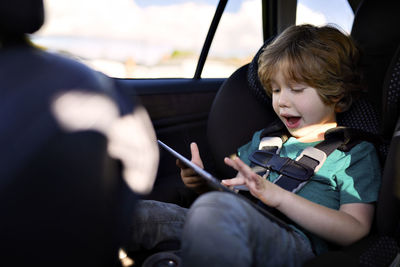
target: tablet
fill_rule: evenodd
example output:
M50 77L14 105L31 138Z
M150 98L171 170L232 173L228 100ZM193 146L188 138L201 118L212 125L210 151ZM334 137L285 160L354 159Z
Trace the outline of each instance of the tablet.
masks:
M188 159L161 141L157 140L158 144L164 149L180 160L186 165L194 170L201 177L203 177L212 189L224 192L232 193L241 198L248 203L258 210L261 214L269 218L288 230L292 232L293 228L289 226L286 222L281 219L277 217L261 206L253 202L241 194L237 194L237 191L232 190L229 188L221 184L220 180L208 172L196 165Z
M208 172L203 169L195 164L185 157L164 143L162 141L158 140L158 144L167 151L180 160L187 166L191 168L199 175L204 178L209 185L215 190L221 191L225 192L236 193L236 192L221 184L221 181Z

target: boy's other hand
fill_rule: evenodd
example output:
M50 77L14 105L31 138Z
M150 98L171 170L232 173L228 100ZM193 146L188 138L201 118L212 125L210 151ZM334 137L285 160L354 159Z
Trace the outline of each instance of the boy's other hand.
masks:
M223 184L230 186L242 184L246 185L250 192L253 196L259 199L267 205L273 207L278 207L286 191L278 186L268 181L257 174L251 170L251 168L244 163L237 157L233 159L225 158L224 161L227 165L233 168L238 171L237 177L232 179L227 180L223 180Z
M176 164L181 170L180 174L183 182L185 186L197 192L198 193L203 193L203 192L207 191L208 187L204 179L199 176L195 171L187 166L181 161L177 158L176 163ZM191 155L191 162L204 169L203 163L201 159L198 147L196 143L192 142L190 145Z

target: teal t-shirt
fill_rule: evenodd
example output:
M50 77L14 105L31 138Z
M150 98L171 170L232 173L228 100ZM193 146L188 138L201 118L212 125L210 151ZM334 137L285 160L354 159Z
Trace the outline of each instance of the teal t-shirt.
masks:
M311 201L330 208L338 210L342 204L355 203L369 203L377 201L379 188L381 181L381 171L378 157L373 144L366 142L361 142L348 152L337 150L333 151L327 158L325 162L306 185L297 194ZM283 145L280 152L280 156L296 159L305 148L309 146L314 146L319 142L305 143L298 142L294 137L290 137ZM258 131L253 136L252 141L238 149L238 155L246 164L251 165L248 156L258 148L260 141L260 135L262 131ZM310 233L306 233L318 254L328 249L330 244ZM278 177L277 173L271 172L268 178L272 182ZM298 232L300 227L295 227Z

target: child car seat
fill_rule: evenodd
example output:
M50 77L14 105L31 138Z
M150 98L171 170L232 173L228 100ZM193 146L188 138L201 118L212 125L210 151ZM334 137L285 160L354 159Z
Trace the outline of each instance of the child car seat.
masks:
M387 136L390 131L392 135L389 149L383 170L382 183L376 208L375 227L369 236L350 246L338 251L333 251L323 254L307 263L305 266L336 266L343 263L347 266L388 266L395 261L396 256L400 255L400 169L397 167L400 160L400 112L398 104L400 103L400 45L387 71L384 81L383 94L384 98L383 111L384 116L383 127L383 131ZM397 262L400 263L400 257ZM397 117L397 121L393 119Z
M394 181L400 177L396 172L395 164L400 161L398 152L399 135L392 136L396 123L399 118L399 85L397 81L399 68L398 52L395 56L396 49L399 44L400 31L387 31L396 24L400 6L400 1L386 1L382 2L367 0L361 3L356 13L352 31L352 35L362 50L362 62L369 90L357 101L353 104L351 109L339 115L338 120L338 125L351 127L382 136L384 141L377 147L381 162L385 163L382 186L376 212L376 227L371 235L353 245L338 251L331 251L308 262L305 266L336 266L341 263L347 266L358 266L362 264L369 266L382 266L382 262L391 263L399 250L399 198L393 192ZM216 171L219 177L233 177L234 172L224 165L223 158L228 155L235 153L237 148L247 142L255 131L263 128L277 118L271 107L271 101L266 95L257 77L257 67L258 52L251 63L242 67L232 74L221 87L215 99L209 115L208 130L208 138L209 146L215 160ZM382 90L382 84L385 79L385 90ZM264 45L269 44L268 39Z
M382 96L381 91L386 71L392 59L400 41L400 31L395 29L398 24L398 16L400 9L400 1L386 1L364 0L359 5L355 13L351 34L361 49L363 54L361 60L363 66L363 70L368 88L368 99L376 107L378 112L382 115Z

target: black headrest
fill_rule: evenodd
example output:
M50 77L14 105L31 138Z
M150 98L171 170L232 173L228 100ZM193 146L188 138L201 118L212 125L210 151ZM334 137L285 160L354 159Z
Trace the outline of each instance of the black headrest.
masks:
M364 0L356 11L352 28L351 35L360 47L363 54L361 61L366 82L368 86L368 95L371 102L376 106L378 111L382 112L382 86L387 67L388 67L393 56L400 41L400 32L395 28L398 24L400 8L400 1L386 1Z
M258 51L250 63L248 67L247 76L248 83L250 91L256 98L261 104L269 105L273 105L271 99L267 94L265 90L262 85L258 76L258 61L259 57L263 50L274 38L275 37L269 37L271 38L267 39Z
M391 138L396 125L397 120L400 115L400 44L387 70L383 86L383 101L384 99L383 108L383 133L386 138Z
M400 8L400 1L386 1L364 0L360 5L355 14L354 20L351 32L351 36L365 49L369 52L375 51L377 53L386 53L385 48L392 51L396 49L400 36L400 32L393 27L398 24L398 19Z
M42 25L44 21L44 15L43 0L0 0L0 37L15 36L20 36L27 33L32 33L38 30Z

